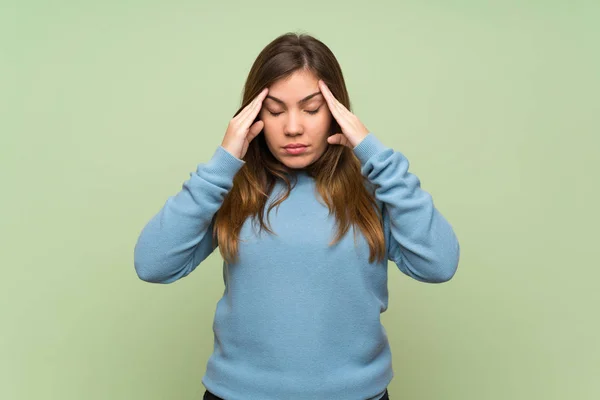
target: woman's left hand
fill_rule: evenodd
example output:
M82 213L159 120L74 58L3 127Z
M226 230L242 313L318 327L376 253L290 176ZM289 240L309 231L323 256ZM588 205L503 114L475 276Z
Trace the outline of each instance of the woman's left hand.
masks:
M325 83L321 80L319 80L318 85L328 105L330 111L342 130L342 133L337 133L327 138L328 144L335 144L344 145L352 149L355 147L368 135L369 131L355 115L351 113L348 109L335 98Z

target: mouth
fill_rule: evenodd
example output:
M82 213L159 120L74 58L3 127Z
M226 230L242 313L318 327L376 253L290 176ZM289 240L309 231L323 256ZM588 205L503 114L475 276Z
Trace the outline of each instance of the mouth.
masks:
M288 154L297 155L295 154L300 154L305 152L308 146L304 145L289 145L283 148Z

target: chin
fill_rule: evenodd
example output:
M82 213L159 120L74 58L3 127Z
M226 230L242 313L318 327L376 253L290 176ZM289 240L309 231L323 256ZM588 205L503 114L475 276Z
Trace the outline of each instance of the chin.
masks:
M312 161L308 160L301 160L297 159L299 160L279 160L287 167L293 169L302 169L306 167L312 163Z

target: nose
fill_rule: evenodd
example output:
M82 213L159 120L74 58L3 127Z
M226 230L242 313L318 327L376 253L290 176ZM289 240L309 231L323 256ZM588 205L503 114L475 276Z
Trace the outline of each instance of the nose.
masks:
M289 136L295 136L303 133L303 128L301 123L301 119L296 112L292 111L288 113L289 116L286 122L284 130L285 134Z

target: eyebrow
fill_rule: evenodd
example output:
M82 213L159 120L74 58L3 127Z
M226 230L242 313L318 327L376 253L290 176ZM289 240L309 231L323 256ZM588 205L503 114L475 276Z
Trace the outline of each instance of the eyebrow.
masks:
M309 95L297 102L298 105L305 103L314 97L321 94L321 95L323 94L319 91ZM268 95L265 97L273 100L280 104L285 106L285 103L281 100L277 98L270 95Z

